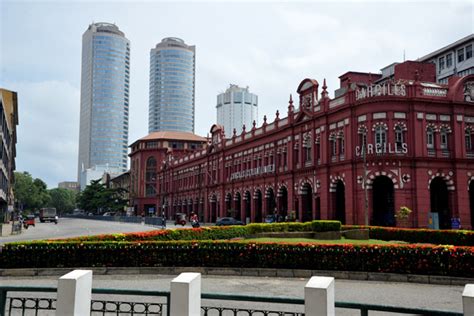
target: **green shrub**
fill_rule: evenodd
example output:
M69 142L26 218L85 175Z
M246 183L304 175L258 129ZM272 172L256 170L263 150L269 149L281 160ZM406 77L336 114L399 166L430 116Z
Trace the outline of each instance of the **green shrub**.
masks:
M371 239L376 239L388 241L394 240L401 241L405 241L411 243L427 243L443 245L468 246L474 246L474 231L460 230L437 230L427 229L405 228L371 226L370 226L345 225L341 228L344 230L357 229L369 229L369 234Z
M458 276L467 278L474 277L474 247L402 245L333 245L264 243L237 241L189 241L99 242L80 242L76 241L62 242L34 242L14 243L3 245L0 257L0 268L44 268L67 267L142 267L165 266L192 266L299 269L379 272Z
M330 220L316 220L311 222L312 226L312 231L317 232L340 231L341 227L341 223L340 221Z

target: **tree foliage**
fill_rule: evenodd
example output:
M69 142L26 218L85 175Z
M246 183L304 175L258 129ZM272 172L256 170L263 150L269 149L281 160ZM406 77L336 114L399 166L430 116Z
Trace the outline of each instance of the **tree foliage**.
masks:
M108 188L98 180L94 180L82 191L78 198L78 206L87 212L91 212L95 214L102 214L106 212L122 212L128 201L123 197L125 192L124 188Z
M14 189L15 197L18 202L19 207L23 210L31 210L29 211L47 206L51 199L51 197L47 190L47 186L45 182L38 178L33 179L33 177L27 172L15 172L15 182Z
M61 188L57 188L49 190L50 197L51 195L51 200L48 206L54 207L61 213L70 213L75 208L76 200L76 193L70 190Z

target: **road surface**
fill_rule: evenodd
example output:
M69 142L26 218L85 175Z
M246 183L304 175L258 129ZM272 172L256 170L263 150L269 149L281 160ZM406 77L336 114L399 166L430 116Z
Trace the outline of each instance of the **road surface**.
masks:
M89 235L95 235L109 233L115 233L136 232L154 230L159 229L155 227L133 223L123 223L108 221L101 221L85 219L69 218L60 218L58 224L46 222L47 223L41 223L37 219L35 226L27 229L22 229L22 233L18 235L0 237L0 244L9 242L59 238L64 238Z

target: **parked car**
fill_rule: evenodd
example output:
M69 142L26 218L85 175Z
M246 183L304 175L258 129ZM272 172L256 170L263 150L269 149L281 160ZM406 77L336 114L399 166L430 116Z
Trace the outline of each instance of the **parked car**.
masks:
M264 222L267 223L272 223L276 222L276 216L274 215L267 215L265 218Z
M224 217L219 219L216 221L216 226L221 226L238 225L243 225L245 224L241 221L234 219L236 218L228 217Z
M105 216L113 216L116 214L113 212L106 212L102 215Z

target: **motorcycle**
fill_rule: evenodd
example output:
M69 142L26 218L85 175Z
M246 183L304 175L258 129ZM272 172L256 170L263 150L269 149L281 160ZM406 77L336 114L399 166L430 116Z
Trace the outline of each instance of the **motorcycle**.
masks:
M200 225L199 221L195 220L194 219L191 223L192 227L195 228L199 228L200 226Z

